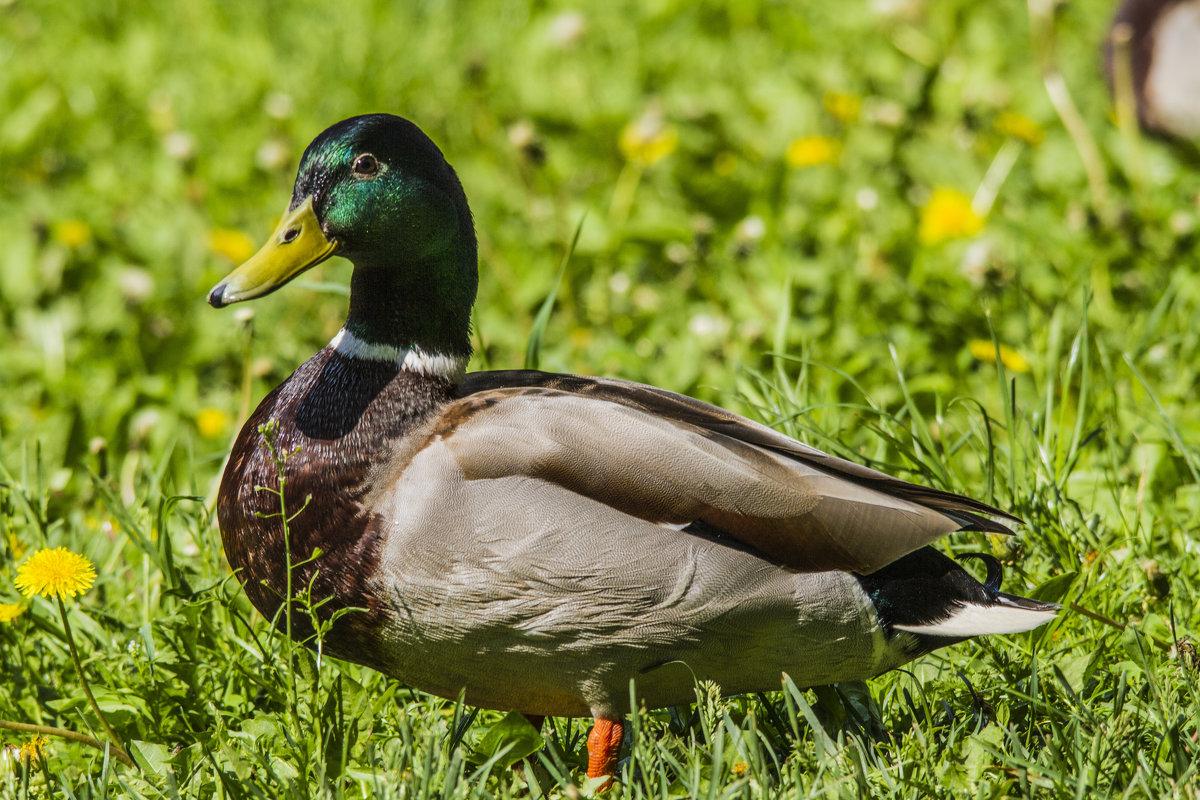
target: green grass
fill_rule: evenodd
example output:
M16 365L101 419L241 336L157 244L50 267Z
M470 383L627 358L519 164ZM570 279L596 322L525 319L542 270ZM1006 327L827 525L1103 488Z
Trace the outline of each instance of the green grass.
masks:
M581 775L585 721L554 720L545 746L515 771L508 764L541 743L518 720L421 695L388 678L287 646L249 606L222 557L210 501L239 416L335 332L344 312L347 265L332 262L242 315L209 309L203 295L233 263L209 244L216 230L263 238L285 203L301 148L330 122L379 109L412 117L441 145L465 182L481 239L476 368L518 368L528 354L545 369L628 377L721 403L841 455L1008 507L1029 522L1013 539L960 534L943 542L948 552L991 551L1006 564L1006 589L1072 603L1127 626L1122 631L1072 610L1036 633L962 644L863 685L722 699L700 686L696 707L637 714L624 797L1200 797L1200 665L1190 642L1200 627L1200 380L1200 279L1196 274L1200 181L1193 156L1114 125L1098 65L1108 3L1081 0L1032 21L1020 2L869 3L629 2L583 12L583 33L564 38L566 5L516 3L310 3L0 3L0 512L0 603L19 601L12 581L23 552L59 544L86 554L98 566L98 584L68 608L95 699L142 768L130 771L88 747L53 738L41 760L0 759L0 797L570 797L591 792ZM103 735L73 669L55 604L37 598L0 630L0 718ZM942 185L994 202L978 235L938 242L920 240L921 206ZM621 154L621 129L654 108L678 136L672 153L643 169ZM792 168L784 157L794 139L815 134L840 143L837 163ZM1061 75L1078 115L1049 96L1043 75ZM1015 136L1010 111L1036 125L1029 142ZM993 342L1020 356L997 365ZM4 744L21 746L29 736L1 731Z

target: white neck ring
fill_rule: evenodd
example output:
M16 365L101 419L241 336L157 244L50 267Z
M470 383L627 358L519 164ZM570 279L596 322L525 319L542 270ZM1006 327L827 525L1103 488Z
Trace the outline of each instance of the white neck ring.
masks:
M465 373L468 358L463 356L452 356L426 352L418 347L406 347L366 342L357 338L347 328L341 328L329 344L337 352L346 357L374 361L383 361L395 364L402 370L445 379L453 383L459 381Z

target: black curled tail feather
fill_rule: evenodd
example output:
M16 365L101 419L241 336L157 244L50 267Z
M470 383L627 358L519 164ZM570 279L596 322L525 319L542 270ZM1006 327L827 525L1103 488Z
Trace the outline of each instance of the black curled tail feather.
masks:
M1003 579L1003 568L998 559L990 554L979 552L961 553L957 558L959 562L973 559L982 561L985 565L987 572L986 577L983 583L984 587L994 594L999 594L1000 587Z

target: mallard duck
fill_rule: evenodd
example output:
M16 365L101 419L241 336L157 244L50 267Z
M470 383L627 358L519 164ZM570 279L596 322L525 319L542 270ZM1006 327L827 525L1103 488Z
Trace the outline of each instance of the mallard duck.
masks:
M1029 630L1053 618L1056 606L1000 592L1000 565L990 556L984 584L927 544L954 531L1006 532L1014 517L982 502L913 484L827 454L730 412L665 390L626 381L522 370L467 373L470 314L477 286L476 237L464 189L439 149L416 125L395 115L373 114L340 121L319 135L303 153L289 208L264 248L213 288L207 299L217 308L267 295L317 263L337 254L353 262L348 318L333 340L266 396L238 435L220 486L217 512L226 554L254 606L271 620L280 608L293 562L293 587L309 587L322 615L349 608L322 638L325 652L378 670L435 695L529 716L591 717L588 776L612 775L633 680L638 701L651 708L690 702L696 679L711 679L729 694L779 688L782 672L802 687L872 677L937 648L978 635ZM285 544L277 496L256 487L279 487L278 463L266 446L268 433L284 461L290 541ZM296 614L293 636L313 636Z
M1119 95L1118 69L1127 71L1139 121L1144 129L1154 133L1186 139L1200 139L1200 0L1122 0L1111 24L1108 40L1105 45L1106 67L1110 84Z

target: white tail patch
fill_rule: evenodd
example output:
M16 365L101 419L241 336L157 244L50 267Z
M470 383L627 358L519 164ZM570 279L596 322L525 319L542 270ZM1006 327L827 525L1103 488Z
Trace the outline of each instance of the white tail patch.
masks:
M958 607L944 620L918 625L893 625L896 630L926 635L950 637L970 637L989 634L1005 634L1021 632L1033 629L1053 619L1057 612L1052 609L1033 609L1002 605L984 605L967 603Z

